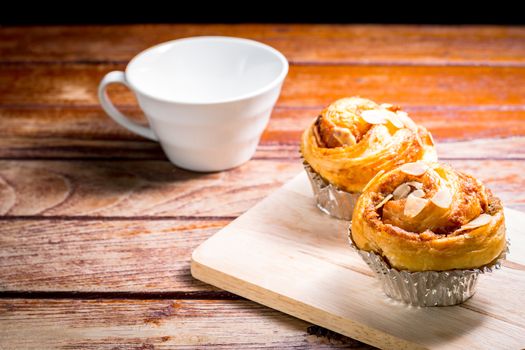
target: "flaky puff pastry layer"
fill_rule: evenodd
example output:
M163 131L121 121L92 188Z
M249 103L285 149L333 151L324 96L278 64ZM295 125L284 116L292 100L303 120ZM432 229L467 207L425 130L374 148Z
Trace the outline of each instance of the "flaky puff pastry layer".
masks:
M352 239L359 249L374 252L384 257L392 267L402 270L417 271L440 271L481 267L494 261L506 247L505 229L503 209L499 200L475 178L439 163L428 163L428 169L420 176L405 174L400 167L385 173L380 173L371 180L358 200L352 217L351 230ZM422 197L427 203L421 211L413 217L405 215L404 208L409 197L394 199L390 195L403 183L421 184ZM434 205L433 198L442 187L451 194L449 207L445 208ZM465 229L481 216L489 222L476 228Z
M423 159L430 161L438 160L436 154L431 135L425 128L417 125L398 107L390 105L380 105L370 100L357 97L350 97L337 100L326 108L303 133L301 143L301 152L306 162L322 177L330 183L348 192L361 192L370 179L378 172L382 170L389 170L401 164ZM369 124L362 116L363 111L377 111L395 114L395 122L389 121L379 124Z

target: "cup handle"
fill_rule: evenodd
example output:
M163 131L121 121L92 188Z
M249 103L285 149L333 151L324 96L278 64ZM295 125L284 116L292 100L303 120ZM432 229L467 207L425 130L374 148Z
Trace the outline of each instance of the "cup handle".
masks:
M109 84L116 83L120 83L132 90L128 84L124 72L120 71L113 71L106 74L99 84L98 95L101 105L105 112L115 121L122 126L135 133L151 140L158 141L158 139L154 133L150 128L138 124L132 121L117 109L110 100L107 94L106 89Z

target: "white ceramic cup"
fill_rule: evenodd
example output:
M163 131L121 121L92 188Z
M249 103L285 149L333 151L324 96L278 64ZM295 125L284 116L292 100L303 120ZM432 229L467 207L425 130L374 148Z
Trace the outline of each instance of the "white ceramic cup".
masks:
M127 66L125 72L115 71L108 73L100 83L98 93L101 105L108 115L125 128L151 140L159 141L169 160L177 166L194 171L220 171L241 165L253 156L261 135L267 124L272 110L279 96L282 84L288 72L288 62L281 53L269 46L252 40L227 37L194 37L167 42L145 50L133 58ZM115 108L107 96L106 87L113 83L122 83L133 91L149 123L149 128L133 122Z

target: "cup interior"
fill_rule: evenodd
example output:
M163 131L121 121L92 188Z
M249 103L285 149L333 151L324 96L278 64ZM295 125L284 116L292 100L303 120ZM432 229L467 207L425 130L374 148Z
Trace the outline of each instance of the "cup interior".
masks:
M245 39L225 37L197 37L177 40L155 46L137 55L128 65L126 72L126 77L130 85L139 92L153 98L172 102L185 103L212 103L225 102L249 97L265 91L282 82L288 71L288 63L285 57L278 51L264 44Z

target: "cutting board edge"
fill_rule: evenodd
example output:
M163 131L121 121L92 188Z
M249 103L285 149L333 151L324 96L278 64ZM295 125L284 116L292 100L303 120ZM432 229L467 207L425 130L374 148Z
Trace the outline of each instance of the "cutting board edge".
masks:
M381 348L416 349L427 349L426 347L395 336L347 319L340 318L341 322L348 326L342 327L335 322L330 322L330 318L334 318L335 316L326 311L269 290L265 290L265 293L273 296L267 300L275 300L275 303L268 302L263 298L259 297L256 292L257 286L234 276L225 273L198 261L198 253L202 246L206 244L206 241L192 252L190 271L193 277L203 282L235 294L252 301L306 321L326 328L371 345ZM234 288L235 285L239 286L243 285L248 288ZM298 312L299 308L304 312ZM214 235L219 235L221 231ZM290 304L294 304L293 308Z

